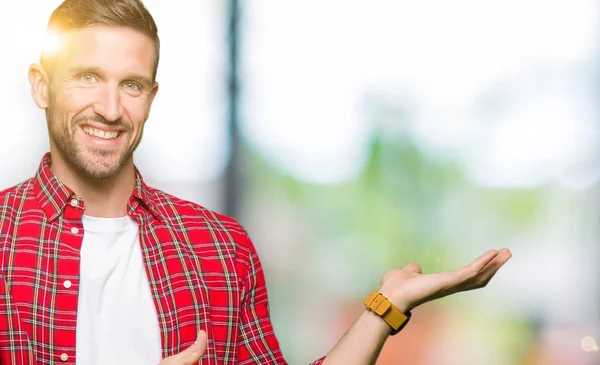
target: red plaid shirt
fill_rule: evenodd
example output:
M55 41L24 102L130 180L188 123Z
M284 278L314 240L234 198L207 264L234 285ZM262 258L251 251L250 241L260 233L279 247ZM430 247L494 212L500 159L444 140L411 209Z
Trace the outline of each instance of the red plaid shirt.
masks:
M200 364L286 364L271 324L264 276L258 256L246 231L233 219L219 215L193 203L181 200L145 185L140 174L136 169L136 184L127 206L128 215L138 222L140 244L160 327L163 357L174 355L194 343L198 330L203 329L208 333L208 346ZM35 177L0 193L0 364L76 364L76 324L78 299L80 250L84 233L81 219L86 204L50 172L50 157L46 154Z

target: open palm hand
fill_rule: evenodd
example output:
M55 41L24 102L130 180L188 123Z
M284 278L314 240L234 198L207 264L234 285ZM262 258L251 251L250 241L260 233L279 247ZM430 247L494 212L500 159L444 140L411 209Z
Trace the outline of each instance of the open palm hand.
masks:
M419 265L415 263L410 263L400 270L393 270L385 274L381 281L380 292L388 298L399 309L406 312L421 304L459 292L477 289L485 287L498 270L513 256L507 248L499 250L491 250L481 256L470 264L459 269L429 274L423 274Z

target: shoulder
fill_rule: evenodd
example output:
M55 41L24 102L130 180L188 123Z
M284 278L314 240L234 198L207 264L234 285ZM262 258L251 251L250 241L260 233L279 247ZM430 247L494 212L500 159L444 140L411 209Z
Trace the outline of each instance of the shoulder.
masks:
M247 236L247 232L239 223L236 219L216 212L201 205L175 196L154 188L148 188L154 198L154 203L157 210L170 222L176 223L181 222L187 226L194 226L199 225L217 229L224 229L236 234Z
M175 196L154 188L148 188L155 207L163 218L169 230L180 236L182 241L188 241L191 249L205 258L218 257L222 259L228 258L232 260L231 264L237 268L236 272L243 276L253 262L258 260L256 249L246 230L236 219L216 212L201 205Z
M34 178L31 178L18 184L0 191L0 214L5 214L6 211L21 205L22 202L27 199L32 191L32 187L34 182Z
M32 188L34 180L33 178L22 182L12 187L0 191L0 246L4 243L6 238L10 235L16 225L17 221L22 218L22 216L25 212L29 212L33 206L32 204L35 200L33 197L33 190Z
M175 196L154 188L149 187L148 190L153 198L154 206L169 226L185 229L186 233L192 235L199 234L204 235L208 233L213 241L233 244L238 248L241 246L254 252L254 248L246 230L235 218L218 213L199 204Z

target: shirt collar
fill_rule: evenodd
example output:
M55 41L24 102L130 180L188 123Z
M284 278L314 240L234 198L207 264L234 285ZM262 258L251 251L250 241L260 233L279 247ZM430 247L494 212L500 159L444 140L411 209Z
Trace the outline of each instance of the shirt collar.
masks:
M35 177L34 188L34 193L37 200L49 221L55 220L64 212L66 207L72 199L76 198L76 194L67 186L58 179L51 171L51 155L48 151L44 156L41 162ZM127 210L129 215L135 215L136 209L140 205L161 221L164 217L158 208L156 193L145 184L141 174L138 169L134 166L136 181L132 194L128 202Z

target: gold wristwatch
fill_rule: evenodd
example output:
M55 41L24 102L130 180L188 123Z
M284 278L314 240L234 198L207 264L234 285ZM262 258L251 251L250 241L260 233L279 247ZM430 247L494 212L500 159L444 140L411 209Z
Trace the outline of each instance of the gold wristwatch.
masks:
M401 311L397 308L382 294L374 290L366 299L364 303L367 309L381 317L392 329L391 335L393 336L402 330L408 322L411 316L410 311L406 314Z

